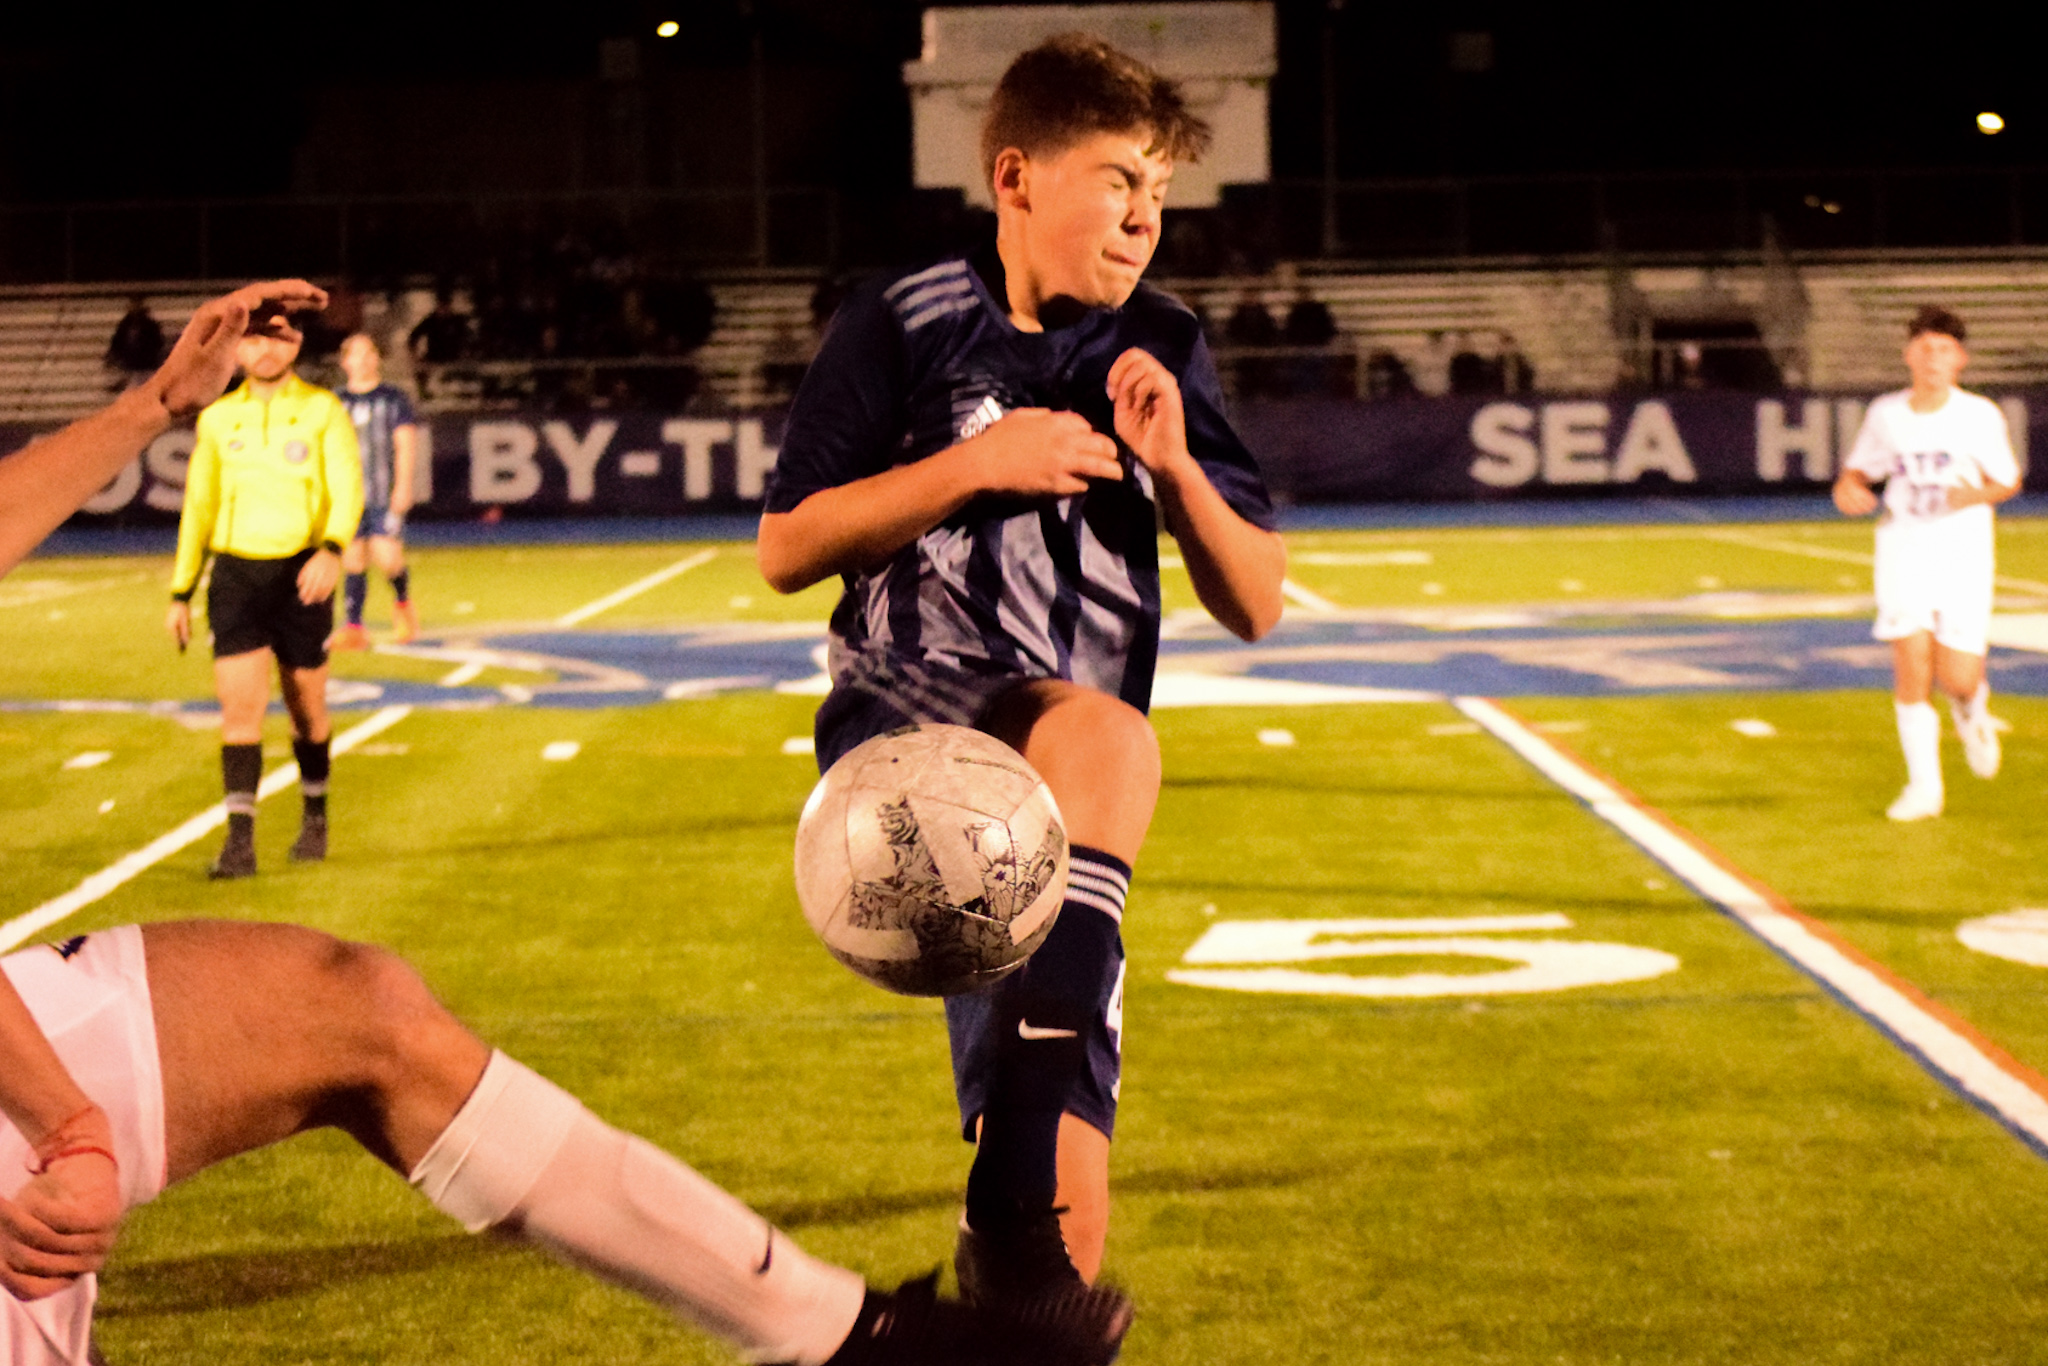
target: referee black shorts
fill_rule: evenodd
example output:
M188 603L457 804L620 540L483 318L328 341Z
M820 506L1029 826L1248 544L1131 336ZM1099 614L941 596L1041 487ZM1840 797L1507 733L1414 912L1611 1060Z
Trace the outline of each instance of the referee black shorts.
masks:
M226 554L216 555L208 595L208 611L213 634L213 652L216 660L264 648L273 651L281 666L296 669L319 668L328 662L326 642L333 626L333 596L307 606L298 599L297 575L316 551L310 548L285 559L249 559Z

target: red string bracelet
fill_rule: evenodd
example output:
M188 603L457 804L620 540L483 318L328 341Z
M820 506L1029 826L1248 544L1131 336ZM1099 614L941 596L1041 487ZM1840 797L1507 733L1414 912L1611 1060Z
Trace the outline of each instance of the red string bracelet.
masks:
M39 1159L38 1164L30 1168L31 1175L39 1176L47 1172L56 1161L79 1155L90 1154L98 1154L104 1157L118 1169L119 1161L113 1152L106 1148L95 1144L79 1144L64 1148L46 1158Z

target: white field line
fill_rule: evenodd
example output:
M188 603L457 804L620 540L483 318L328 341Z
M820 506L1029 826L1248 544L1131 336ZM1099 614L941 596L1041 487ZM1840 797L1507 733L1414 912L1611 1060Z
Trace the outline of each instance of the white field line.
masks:
M1341 610L1337 604L1315 593L1289 578L1283 578L1282 591L1286 598L1313 613L1322 614L1336 613Z
M147 869L207 835L226 821L225 804L218 802L148 844L84 879L75 888L0 925L0 952L11 951L32 936L100 900ZM411 706L392 706L381 709L357 725L332 738L331 753L339 756L388 729L411 713ZM259 801L289 787L298 780L298 766L290 761L263 777L256 792Z
M1716 530L1699 533L1707 538L1727 543L1830 561L1868 566L1874 563L1874 554L1781 540L1736 531ZM1995 586L2012 591L2048 594L2048 583L2000 575L1994 579Z
M713 559L719 553L715 547L696 552L598 599L577 608L557 618L554 624L558 626L573 626L623 603Z
M481 675L485 666L481 661L471 660L458 666L438 681L440 686L453 687L465 685Z
M1891 1039L1935 1077L1999 1121L2037 1153L2048 1157L2048 1082L1977 1035L1966 1022L1831 935L1822 924L1796 911L1768 888L1729 866L1707 845L1561 751L1488 699L1454 698L1455 706L1692 888Z

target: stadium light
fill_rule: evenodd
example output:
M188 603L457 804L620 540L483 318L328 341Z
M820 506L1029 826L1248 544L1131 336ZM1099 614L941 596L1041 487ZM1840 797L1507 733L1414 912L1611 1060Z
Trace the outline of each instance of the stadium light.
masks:
M672 20L667 20L659 23L656 29L657 36L663 38L671 38L677 36L680 30L679 22Z
M1980 132L1987 135L1994 135L2002 131L2005 126L2005 122L2001 115L1995 112L1987 111L1979 113L1976 117L1976 125Z

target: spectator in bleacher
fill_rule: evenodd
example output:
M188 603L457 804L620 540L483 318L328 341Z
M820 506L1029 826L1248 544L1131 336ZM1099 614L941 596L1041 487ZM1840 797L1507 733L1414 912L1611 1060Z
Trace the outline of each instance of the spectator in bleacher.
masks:
M443 364L466 358L470 352L473 334L471 317L454 309L452 290L445 288L437 289L434 308L409 332L408 345L415 361L426 364Z
M1457 348L1449 363L1448 372L1449 389L1452 394L1462 396L1484 396L1497 395L1503 392L1502 370L1498 358L1483 356L1469 337L1461 333L1456 340Z
M473 321L469 315L456 311L451 290L445 286L437 289L434 309L412 329L408 337L408 349L415 362L422 367L420 385L422 398L431 397L441 378L431 369L467 358L471 353L473 337Z
M1275 347L1280 341L1280 329L1258 289L1246 288L1224 325L1225 342L1232 349L1259 349ZM1232 366L1235 382L1235 396L1244 398L1265 396L1273 387L1273 368L1269 357L1248 355L1236 357Z
M1333 316L1327 305L1311 296L1304 286L1290 307L1281 333L1287 346L1325 346L1335 339L1338 329Z
M1385 349L1375 349L1366 360L1362 397L1373 400L1408 398L1416 395L1417 387L1406 365L1397 354Z
M166 353L164 332L142 295L131 297L129 309L117 323L106 352L104 362L109 372L109 389L118 391L131 387L150 377L163 362Z
M1280 332L1283 345L1294 348L1317 348L1326 354L1292 355L1285 360L1281 387L1288 395L1350 397L1355 395L1354 369L1356 361L1353 355L1328 350L1337 337L1338 327L1328 306L1311 295L1306 286L1300 286Z

